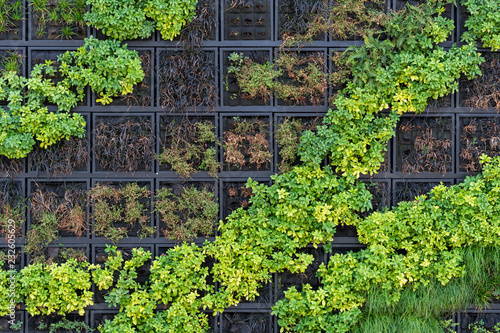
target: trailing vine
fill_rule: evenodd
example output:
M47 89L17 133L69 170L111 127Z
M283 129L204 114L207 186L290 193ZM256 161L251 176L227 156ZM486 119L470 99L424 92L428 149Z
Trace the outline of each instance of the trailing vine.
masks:
M347 61L351 67L352 79L334 101L334 107L316 133L308 132L301 138L299 153L305 163L284 174L273 177L274 184L270 187L248 180L253 195L247 209L240 208L219 224L221 235L212 243L206 243L203 248L185 244L174 248L152 262L149 284L138 284L136 269L151 259L151 254L138 248L130 261L124 262L120 252L113 250L104 267L91 267L94 280L99 289L110 289L107 299L110 304L120 306L119 314L100 328L101 332L202 332L208 328L207 316L198 310L209 308L216 313L245 299L252 300L257 296L259 287L270 280L270 273L283 271L302 272L313 261L313 256L297 251L309 244L327 248L339 225L355 225L361 241L369 246L365 250L334 255L327 266L322 265L318 271L322 284L316 291L307 283L299 293L293 286L285 294L286 298L278 302L273 309L284 331L309 332L385 331L389 327L413 327L414 331L442 332L451 322L439 320L446 311L460 309L472 303L481 304L499 294L500 240L500 158L482 157L483 173L466 179L462 184L447 188L439 186L414 201L401 203L391 211L376 212L363 219L359 213L371 210L371 196L364 183L355 180L362 173L373 173L380 167L387 142L393 136L394 127L402 112L423 112L429 99L436 99L456 90L456 80L462 75L473 77L478 75L481 59L474 46L452 47L448 52L434 44L444 41L451 30L450 22L440 17L441 10L433 0L425 5L408 8L390 18L386 32L391 39L381 42L373 37L367 37L365 46L353 49ZM51 309L45 309L43 294L33 298L30 292L28 312L37 314L36 301L40 302L42 311L57 311L66 300L51 299ZM220 286L217 291L207 284L209 269L205 265L208 260L214 261L211 273ZM325 156L330 156L334 169L320 166ZM442 295L442 302L427 300L428 295ZM80 311L87 298L81 298L79 304L70 309ZM422 300L433 307L427 312L421 310ZM23 276L41 268L30 265ZM73 274L82 277L87 289L87 273ZM164 311L156 311L158 305L168 305ZM4 279L0 287L5 290ZM39 281L33 278L22 281ZM402 29L413 25L414 29Z

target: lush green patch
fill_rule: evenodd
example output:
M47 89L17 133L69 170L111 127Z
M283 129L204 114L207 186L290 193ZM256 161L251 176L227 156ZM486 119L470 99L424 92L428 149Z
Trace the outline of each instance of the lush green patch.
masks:
M462 3L467 9L470 15L465 23L465 27L469 29L462 35L462 39L466 42L470 43L479 40L484 43L484 47L491 47L492 51L498 51L500 48L500 3L495 0L467 0Z
M107 0L87 0L87 4L91 6L91 11L85 14L85 18L90 24L95 26L105 34L119 40L142 38L148 38L155 30L155 26L161 33L164 40L171 40L178 35L184 26L194 18L197 0L164 1L158 0L125 0L121 1Z

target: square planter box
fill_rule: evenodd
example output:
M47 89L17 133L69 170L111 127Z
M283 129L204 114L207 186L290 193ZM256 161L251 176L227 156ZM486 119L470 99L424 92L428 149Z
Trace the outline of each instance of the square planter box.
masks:
M190 110L195 112L199 111L212 112L219 103L218 75L217 50L208 48L194 52L191 50L169 49L157 49L157 86L158 106L162 108L165 112L180 113L184 113Z
M162 189L167 188L172 192L171 200L178 202L177 200L183 195L185 190L193 188L199 191L205 190L210 193L214 193L214 200L219 207L217 192L218 194L217 183L212 179L200 179L195 180L180 181L178 180L158 179L156 188L159 190ZM168 233L176 231L166 231L167 226L162 220L162 216L158 213L156 213L158 238L166 238L166 243L173 244L181 244L183 241L176 238L170 238ZM209 234L202 233L199 229L195 239L190 239L189 243L193 242L197 244L202 244L206 239L213 240L216 233L219 214L217 213L216 217L214 218L212 226L206 228L206 230L211 229ZM186 209L181 209L183 210L173 212L179 219L180 224L182 225L186 223L188 218ZM191 212L189 218L201 217L202 212ZM158 206L159 202L156 197L155 204Z
M0 179L0 201L2 204L0 207L0 213L3 213L4 208L8 208L6 204L13 205L23 205L26 198L25 189L25 184L24 180L13 180L6 178L2 178L4 179ZM15 221L16 225L15 236L15 243L20 243L25 235L26 215L26 210L24 207L20 212L19 216L23 219ZM7 237L10 233L11 234L8 228L2 228L2 234L0 234L0 244L5 245L9 244Z
M57 245L51 245L47 246L43 249L42 253L45 257L44 262L53 263L58 263L60 264L68 261L69 258L73 258L80 262L90 262L90 245L86 244L82 244L82 241L76 242L66 242L62 245L58 239ZM33 264L33 257L29 254L27 254L27 265ZM67 240L71 241L70 239Z
M354 45L363 45L363 36L361 33L363 24L370 26L365 22L360 23L358 22L354 22L356 29L354 29L350 32L346 31L342 32L334 30L329 32L329 38L330 42L335 42L336 46L340 47L344 47ZM373 12L377 12L384 13L388 12L391 5L392 0L376 0L364 4L366 8L367 6ZM360 14L350 11L344 12L340 12L336 11L336 6L340 6L337 1L332 1L332 17L352 17ZM380 31L380 27L376 27L371 30ZM384 39L387 37L383 34L380 39ZM375 17L374 22L379 21Z
M44 40L82 40L90 35L90 29L83 19L83 15L87 10L87 6L83 3L83 7L77 8L73 3L62 0L54 0L47 3L45 8L38 10L35 7L32 0L29 0L29 41ZM69 14L74 11L81 15L81 21L78 23L66 23L67 19L75 20L75 16ZM64 7L70 4L74 5L70 7ZM69 17L65 18L66 14Z
M77 201L81 206L84 212L84 225L81 226L82 233L79 237L75 232L69 230L65 230L59 227L58 232L58 239L55 241L58 242L60 238L65 238L67 237L79 239L79 242L89 238L90 230L89 220L90 216L89 206L86 200L87 191L89 187L89 180L70 179L72 181L44 181L29 179L28 184L30 203L30 208L28 214L28 230L31 230L32 226L38 224L32 212L33 208L33 200L35 193L39 190L48 195L54 196L54 205L65 205L68 203L67 198L69 194L75 195L72 199ZM44 200L45 205L49 203Z
M391 207L390 203L390 199L391 187L390 180L383 180L374 179L370 180L362 180L366 185L367 188L374 198L371 201L373 209L368 212L361 213L362 216L367 216L376 211L382 211L387 208Z
M25 253L24 255L23 248L19 245L12 249L7 246L2 244L0 247L0 255L5 258L4 264L0 268L5 271L11 270L19 271L26 266ZM17 279L20 277L18 276L15 278ZM9 256L15 256L10 258ZM0 327L1 328L1 324Z
M135 50L137 51L141 61L142 69L145 74L143 81L135 85L134 85L132 94L115 96L110 104L108 104L110 109L117 109L117 107L122 107L118 109L124 110L135 109L139 110L154 106L154 83L155 53L154 48L128 47L129 50ZM95 100L99 98L97 93L92 93L93 106L99 108L108 108Z
M117 314L119 313L119 310L91 310L90 313L90 324L91 328L97 331L98 327L105 324L106 320L112 321L116 315Z
M272 128L270 120L270 116L264 114L260 115L242 114L232 116L228 114L220 118L220 126L222 133L223 146L221 150L221 159L223 162L223 171L269 171L273 170L272 159L273 152L271 147L272 137ZM246 125L250 129L245 132L240 133L240 128Z
M88 321L88 315L81 316L77 313L70 313L65 316L55 314L47 315L39 315L33 316L29 314L27 316L28 318L27 323L28 328L27 333L49 333L50 326L57 323L65 318L69 321L87 323ZM66 333L71 333L72 330L57 329L57 332Z
M418 196L426 194L436 186L441 184L441 183L445 186L449 186L454 185L454 179L439 179L439 181L436 179L405 179L407 180L402 179L396 180L396 178L393 182L392 187L393 191L392 206L396 206L399 202L404 201L412 201Z
M117 251L121 251L125 263L132 258L132 249L137 248L142 248L146 251L150 251L152 255L150 260L146 261L144 265L136 269L137 275L136 281L139 283L144 284L149 280L151 264L154 257L154 246L145 244L124 244L117 247ZM96 244L92 249L92 263L102 266L103 268L109 254L105 252L106 247L105 244L99 245ZM106 303L104 296L115 287L113 286L107 290L101 290L93 283L92 290L94 293L94 302L97 305L105 305L105 308L108 308L108 303ZM114 284L118 281L118 272L114 277ZM92 325L95 325L95 318L91 320ZM113 318L107 318L111 320ZM97 326L91 326L96 328Z
M6 157L2 155L0 155L0 177L5 178L9 178L14 177L25 172L25 159L9 159Z
M221 210L221 219L224 220L234 211L241 207L245 209L250 206L249 199L253 196L252 189L246 187L247 179L227 179L220 180L220 186ZM271 180L267 178L254 178L252 179L262 184L271 185Z
M312 255L314 259L304 272L298 273L291 273L290 271L286 270L280 273L276 273L276 290L275 288L276 301L279 300L284 299L285 293L291 286L295 286L298 292L302 291L303 284L309 284L315 291L320 285L320 281L316 274L318 269L322 263L326 265L327 259L327 254L322 246L318 246L318 248L313 248L312 246L297 251L297 253L304 253Z
M498 92L498 82L500 79L500 52L481 52L486 60L480 67L482 75L475 79L469 81L464 75L459 82L459 89L457 101L457 106L465 108L464 111L471 112L485 112L498 114L500 107L500 103L497 96Z
M244 57L248 57L257 63L262 64L266 62L271 62L271 49L259 49L259 51L247 51L249 50L239 49L221 49L220 54L221 58L220 61L222 72L220 82L220 86L223 87L222 100L224 106L229 106L233 107L238 106L243 106L247 107L252 106L272 106L272 95L266 100L258 98L253 99L245 98L241 95L240 88L237 82L236 75L228 73L228 67L231 66L231 62L228 57L233 53L242 53ZM256 110L261 110L261 108L257 108Z
M315 88L313 96L305 96L299 101L291 99L287 100L277 99L276 105L283 106L308 106L323 107L327 106L327 100L326 95L328 91L327 77L328 67L327 53L326 49L312 49L307 51L299 50L290 53L302 60L303 58L303 63L294 69L298 70L303 70L307 67L309 63L315 64L315 63L323 64L321 69L325 75L325 82L323 91L321 92L316 89ZM290 77L284 69L282 78L277 79L284 84L295 86L295 82ZM276 51L274 56L275 58L274 63L277 64L279 60L280 51ZM298 87L303 87L303 84L299 84Z
M131 173L137 176L147 176L154 171L155 137L154 115L132 113L122 116L110 114L99 114L93 113L93 172L97 174L104 174L108 176L117 176Z
M131 183L136 183L139 187L150 191L151 194L138 200L143 206L142 216L145 216L147 219L145 227L149 227L154 228L153 213L152 204L153 206L153 182L149 180L140 180L134 181L131 179L115 179L111 180L97 179L92 179L92 187L95 188L99 184L105 186L109 186L115 189L120 189L124 188ZM140 245L141 239L146 243L151 242L151 240L155 235L155 233L145 237L140 237L141 226L137 221L132 226L123 221L124 222L117 222L112 225L116 228L125 228L127 235L119 240L119 244L134 242ZM96 222L95 218L96 214L95 200L93 200L92 205L93 218L92 221L92 238L100 243L102 242L110 244L112 241L108 238L102 235L96 235ZM126 198L120 198L120 200L116 202L107 200L110 207L116 209L119 204L125 211L126 202ZM125 218L123 212L121 215L122 219Z
M11 317L7 316L0 317L0 333L23 333L25 332L26 324L26 315L25 311L16 311L15 314L15 318L9 318ZM19 324L17 323L22 323L20 328L19 330L13 329L12 330L11 324L13 319L14 319L14 325Z
M202 177L206 178L211 176L206 167L203 166L203 156L208 149L215 148L216 152L215 157L215 162L219 164L218 172L220 168L219 153L220 143L218 137L218 122L216 116L207 115L203 116L169 115L163 115L157 114L157 132L159 137L157 141L157 150L161 156L166 148L170 148L172 144L177 145L179 152L179 158L189 152L197 151L195 155L200 157L181 158L188 163L191 170L187 170L183 173L176 172L168 161L172 159L166 156L164 162L161 162L159 156L156 157L156 167L159 175L165 177L192 178ZM214 129L215 142L207 142L203 143L197 142L200 138L198 130L197 124L213 124ZM183 150L192 145L195 147L189 150Z
M28 49L28 76L30 76L33 67L38 64L44 64L48 60L52 61L52 65L56 70L55 75L51 76L46 76L47 79L51 79L55 84L63 80L63 76L58 72L60 64L57 60L58 55L63 54L67 51L73 51L77 49L76 47L69 47L64 49L58 48L47 47L43 48L36 47L32 47ZM86 86L86 92L83 101L77 103L77 106L89 106L90 97L90 88ZM53 104L45 104L48 105L55 105Z
M51 325L53 325L59 322L65 318L70 321L75 322L80 322L85 323L87 320L87 315L81 316L76 313L71 313L64 316L55 314L47 315L39 315L33 316L27 313L27 333L49 333ZM58 329L57 332L66 333L73 332L70 330Z
M275 1L275 11L277 12L277 16L275 30L277 33L276 40L282 40L284 34L292 36L305 33L308 27L312 22L310 18L323 13L325 16L329 10L329 3L321 0L302 0L300 1L294 0ZM313 37L313 41L327 41L327 33L322 33Z
M273 28L271 22L271 17L273 17L273 9L270 0L244 0L240 1L230 0L221 0L223 19L223 40L268 40L272 39L273 33Z
M26 0L6 0L4 6L8 9L13 10L10 16L3 19L6 20L4 31L0 33L0 40L19 41L24 41L26 38L26 30L25 26L26 10Z
M28 172L35 175L39 178L48 177L67 177L88 174L90 170L91 161L90 156L91 119L90 114L83 114L86 124L85 136L83 138L71 137L69 140L63 139L57 143L46 148L41 148L37 145L33 151L27 156L28 168Z
M494 327L500 323L500 309L490 310L482 310L466 312L460 312L458 315L458 323L457 332L460 333L485 332L495 332ZM474 326L477 326L486 330L478 331L474 330Z
M300 157L297 153L293 156L283 156L283 144L292 141L292 138L287 135L286 129L290 123L291 134L298 139L297 143L300 142L300 138L305 131L310 130L315 132L317 127L322 124L324 113L316 113L280 114L274 113L274 151L276 152L274 156L274 163L276 167L276 172L284 172L283 168L287 169L288 167L292 167L300 164Z
M396 135L394 142L394 163L397 172L401 172L409 174L428 173L444 173L454 172L454 156L455 152L453 140L455 134L454 121L452 116L443 115L439 117L413 116L415 117L402 117L397 126Z
M270 333L274 332L273 320L269 310L255 310L236 309L238 310L225 311L219 315L219 324L218 333L248 332Z
M183 46L190 45L198 46L202 43L208 41L214 41L219 40L219 26L220 28L219 19L219 2L216 0L199 0L196 7L195 17L185 26L183 28L178 36L174 37L173 41L166 41L177 45L182 44ZM160 31L157 31L157 41L165 42L162 37Z
M26 76L26 61L27 63L26 54L26 49L23 47L0 47L0 71L4 71L4 62L9 58L15 56L21 60L18 62L18 76ZM0 101L0 105L7 105L7 101Z
M475 173L480 172L482 168L479 162L480 156L483 154L494 157L500 155L500 118L497 116L492 116L465 117L459 116L459 142L458 165L459 172Z

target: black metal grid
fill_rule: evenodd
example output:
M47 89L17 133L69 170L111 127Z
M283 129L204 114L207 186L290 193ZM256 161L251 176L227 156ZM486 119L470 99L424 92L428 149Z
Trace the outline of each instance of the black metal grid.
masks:
M273 154L270 171L221 171L216 178L209 177L205 171L193 174L191 179L182 179L173 172L163 169L155 159L152 169L148 172L120 173L97 171L92 149L94 143L93 134L96 116L145 116L150 118L154 135L157 139L155 147L156 154L161 153L160 126L162 117L181 116L186 114L164 113L159 101L159 74L157 70L160 60L159 54L165 50L181 50L182 46L178 39L171 41L162 40L159 31L146 40L126 41L130 48L151 53L151 105L147 107L120 105L119 101L105 107L95 102L95 96L88 90L86 104L78 106L75 110L87 118L87 138L91 157L87 170L75 171L71 174L52 176L43 172L38 172L29 166L26 158L22 160L24 170L15 175L15 180L21 184L24 194L28 197L31 193L31 187L34 181L42 183L83 181L89 186L102 181L131 181L149 184L150 190L154 193L163 182L199 182L208 181L213 183L219 208L219 216L222 220L230 211L233 204L227 197L223 188L228 184L245 184L249 176L260 183L271 184L270 175L278 173L278 147L275 138L276 126L283 117L322 117L328 109L327 104L319 106L283 106L273 96L267 104L246 100L234 103L229 100L225 85L228 61L227 56L232 52L244 52L249 55L261 52L266 55L266 59L272 63L281 43L278 34L279 0L261 0L268 4L267 33L264 39L230 39L225 35L229 13L224 8L224 0L219 0L215 4L217 25L213 36L203 44L204 50L214 53L216 74L215 79L219 93L219 102L213 110L201 107L187 109L187 115L213 118L216 125L216 131L222 144L223 117L244 116L259 116L269 118L271 147ZM497 111L492 108L485 110L474 109L460 105L462 91L455 92L444 103L445 107L428 107L425 112L417 117L451 117L453 129L452 170L444 174L432 173L404 174L396 169L397 144L393 139L389 144L387 170L372 176L363 175L362 180L383 183L388 192L387 205L394 205L398 203L397 191L407 184L422 186L427 189L441 182L450 185L461 182L468 174L460 169L460 137L463 128L462 123L463 118L480 117L497 118ZM23 75L28 75L33 65L33 52L46 51L50 52L72 50L84 44L84 40L37 40L31 38L31 11L26 8L25 19L21 25L19 39L0 40L0 50L15 50L27 57L23 63ZM252 314L269 318L269 332L279 332L276 318L270 315L271 306L278 296L278 274L273 274L268 295L273 301L245 302L238 306L227 309L225 313L214 317L210 316L210 322L214 332L226 332L230 319L239 314ZM145 239L134 237L124 238L118 243L119 247L128 248L136 246L144 247L151 251L154 257L163 254L165 249L175 246L177 242L164 238L157 229L156 235ZM84 237L66 237L56 240L53 246L84 247L89 258L95 261L96 251L111 242L90 233ZM343 51L351 45L362 45L363 41L335 41L328 33L324 37L304 46L303 51L322 51L326 55L334 51ZM333 253L342 253L363 248L352 230L340 230L333 243ZM462 5L450 5L449 16L457 23L451 37L441 45L448 49L453 43L460 42L460 36L464 30L465 12ZM99 302L88 308L85 320L90 327L97 328L97 317L104 315L110 315L118 311ZM469 313L500 313L497 303L487 310L471 310L455 315L458 323ZM18 312L25 324L21 332L33 332L28 326L30 316L23 309ZM151 205L151 226L158 227L160 222ZM194 239L196 244L200 245L207 239L212 242L218 234L216 230L214 237ZM24 236L31 223L30 213L26 212L27 220L23 229ZM395 10L400 0L388 0L388 7ZM100 32L93 28L87 28L87 35L100 36ZM29 263L29 256L22 254L21 267ZM219 146L217 157L223 163L223 147ZM327 263L332 254L324 254L321 261ZM19 248L25 242L22 236L16 241ZM329 71L334 70L331 61L327 61ZM457 327L458 332L468 332L465 328ZM5 241L1 240L0 247L5 249ZM490 49L480 49L483 54ZM334 93L329 89L327 97ZM49 106L49 110L55 110L55 106ZM4 179L11 178L2 173Z

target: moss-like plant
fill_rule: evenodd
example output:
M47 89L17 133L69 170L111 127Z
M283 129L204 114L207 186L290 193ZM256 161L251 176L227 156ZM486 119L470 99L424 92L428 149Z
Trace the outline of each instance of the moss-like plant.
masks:
M211 120L200 121L192 123L188 119L177 122L174 120L166 125L165 132L165 139L161 142L165 145L162 153L157 156L160 164L165 164L184 177L188 177L193 173L204 170L208 172L212 177L216 177L217 173L220 169L220 163L217 162L216 154L217 150L216 147L217 139L215 133L215 126Z
M151 192L145 187L141 187L136 183L129 183L124 186L118 188L106 185L96 184L89 192L90 196L93 200L94 234L99 237L104 237L109 239L116 243L124 237L127 237L129 232L136 227L138 227L138 236L143 237L149 237L154 233L154 229L150 225L150 218L148 214L148 206L146 203L147 199L151 197Z
M155 210L160 216L160 220L165 226L162 233L169 239L181 241L185 241L196 238L198 235L213 236L215 223L218 213L218 205L215 201L214 194L206 189L199 190L194 187L185 187L179 196L174 196L172 192L169 188L163 188L157 191L155 206Z

